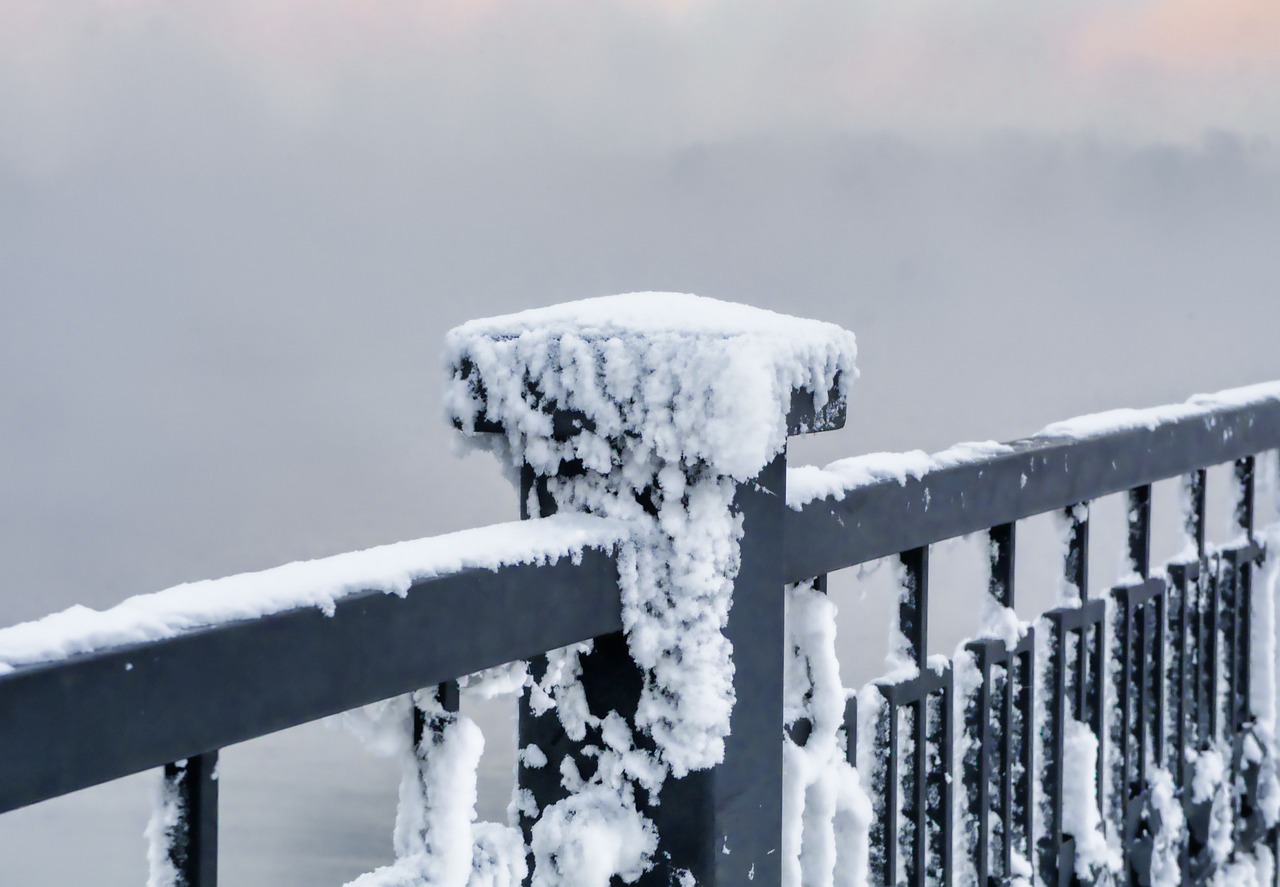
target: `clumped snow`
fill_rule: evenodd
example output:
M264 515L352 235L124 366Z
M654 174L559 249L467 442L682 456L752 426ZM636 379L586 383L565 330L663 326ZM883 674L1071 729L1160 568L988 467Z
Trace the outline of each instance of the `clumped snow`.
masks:
M787 887L848 887L867 884L869 834L872 816L871 803L862 788L857 770L847 761L848 738L842 725L848 695L841 682L835 647L836 605L825 595L807 583L788 587L786 620L788 657L784 661L784 723L789 726L805 719L812 728L803 746L783 735L783 884Z
M1102 819L1096 802L1098 741L1088 725L1074 719L1067 719L1065 732L1063 771L1066 776L1063 781L1063 831L1074 838L1076 847L1075 872L1082 880L1090 880L1103 870L1119 871L1121 861L1108 844L1102 829Z
M550 563L566 557L578 559L587 548L612 548L628 535L628 526L620 521L582 514L565 514L537 520L503 524L388 545L218 579L182 584L160 592L132 597L114 607L101 611L78 605L44 618L0 629L0 674L24 665L50 661L118 646L173 637L188 630L314 606L331 615L341 597L363 591L380 591L404 597L414 583L471 569L491 569L522 563Z
M478 726L463 714L445 711L434 688L367 706L341 716L346 725L374 751L401 760L401 778L393 845L397 861L351 881L347 887L518 887L527 874L525 847L520 830L503 824L476 822L477 769L485 742ZM422 738L416 747L413 742L413 714L415 705L425 722ZM482 680L494 678L492 673L481 673L476 695L493 692Z
M676 777L720 763L734 702L732 648L724 634L740 557L741 518L732 507L737 485L753 478L784 448L792 392L807 389L820 410L834 387L841 395L856 376L854 336L839 327L684 294L643 293L589 300L465 324L448 333L445 358L452 375L445 411L471 447L493 452L512 479L527 465L540 478L559 512L584 512L627 522L630 532L619 548L620 589L628 648L645 680L634 724L586 712L572 660L532 693L534 707L555 708L571 738L582 738L590 726L606 735L599 765L587 781L565 773L571 796L545 811L534 829L535 883L551 884L570 863L583 887L604 887L612 875L631 881L651 864L651 825L635 809L633 787L642 785L655 797L667 772ZM632 731L648 735L656 748L652 754L637 751Z
M184 760L176 763L177 771L170 777L161 772L151 815L144 833L148 846L148 874L147 887L179 887L179 873L170 856L170 850L185 812L179 785L188 762Z

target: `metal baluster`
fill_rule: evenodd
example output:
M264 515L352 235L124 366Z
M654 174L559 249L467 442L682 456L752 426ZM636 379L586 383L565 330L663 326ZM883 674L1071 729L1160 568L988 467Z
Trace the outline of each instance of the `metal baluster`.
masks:
M908 706L912 722L913 749L910 758L909 788L904 799L904 816L914 825L913 844L907 862L906 876L909 884L921 884L927 868L927 810L926 797L928 724L927 700L921 697ZM927 666L927 637L929 549L925 547L902 553L900 557L904 570L904 585L899 606L899 625L908 646L908 652L922 676Z
M1014 651L1007 651L1003 692L999 701L1000 741L999 754L1000 777L999 788L999 807L1002 826L1002 844L1000 849L1001 873L1006 876L1011 875L1013 838L1013 764L1015 749L1015 738L1013 728L1013 709L1015 685ZM1004 607L1013 609L1016 598L1016 522L994 527L990 532L991 552L990 575L990 592L993 598ZM985 833L985 818L981 824ZM983 847L984 859L988 857Z
M1132 569L1144 579L1150 577L1152 493L1152 488L1149 484L1130 490L1128 496L1128 554Z
M168 858L178 875L174 887L217 887L218 800L217 749L182 761L164 765L164 779L176 794L178 820L167 830Z
M1238 645L1239 669L1240 678L1238 690L1239 699L1236 717L1237 724L1253 720L1251 708L1251 685L1253 570L1253 561L1250 557L1242 565L1238 575L1237 604L1239 611L1240 632ZM1256 458L1251 456L1235 462L1235 476L1237 484L1236 522L1250 543L1254 537L1256 500Z

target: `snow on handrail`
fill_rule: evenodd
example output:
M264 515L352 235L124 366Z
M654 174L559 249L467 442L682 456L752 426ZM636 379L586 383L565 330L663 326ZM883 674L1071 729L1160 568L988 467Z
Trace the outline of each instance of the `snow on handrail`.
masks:
M1090 414L1051 424L1032 436L1005 444L992 441L961 443L932 455L919 450L900 453L874 453L838 460L825 466L800 466L789 468L787 479L787 504L797 512L816 500L830 498L839 501L855 490L889 480L905 485L908 478L922 480L931 472L968 464L977 465L995 457L1049 442L1098 438L1121 432L1140 430L1156 430L1161 427L1200 419L1210 421L1221 411L1280 401L1280 380L1195 396L1182 403L1142 409L1118 409Z
M630 530L624 521L579 514L564 514L535 520L506 523L381 546L217 579L181 584L159 592L134 596L104 611L78 605L40 619L0 629L0 674L25 666L126 645L174 637L186 631L314 606L331 616L339 599L358 592L379 591L403 597L415 583L476 568L496 571L510 565L551 563L567 557L578 560L585 549L609 549L628 536Z

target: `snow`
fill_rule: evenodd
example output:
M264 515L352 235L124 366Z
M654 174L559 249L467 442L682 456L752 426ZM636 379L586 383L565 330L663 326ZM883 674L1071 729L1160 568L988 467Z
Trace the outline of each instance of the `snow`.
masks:
M1088 725L1074 719L1068 719L1065 730L1063 771L1069 776L1063 779L1063 831L1074 838L1076 847L1075 872L1083 881L1091 881L1095 874L1105 869L1118 870L1122 861L1108 845L1102 829L1102 818L1096 802L1098 741Z
M802 747L783 735L783 887L847 887L866 884L872 810L856 769L846 760L849 737L844 734L843 722L847 693L840 680L835 643L836 626L834 602L808 583L787 587L786 627L788 656L784 661L784 723L788 726L806 718L813 728Z
M741 482L753 477L783 447L792 390L813 391L815 406L821 409L838 375L842 395L856 378L854 336L837 326L687 294L635 293L579 301L463 324L446 335L446 359L455 378L446 398L447 413L470 435L480 414L503 425L507 443L541 474L555 475L561 459L581 458L589 470L610 473L620 455L611 444L629 431L639 435L627 445L627 461L644 470L651 460L675 465L702 462ZM551 418L542 407L550 403L583 411L596 430L558 444L552 440ZM537 396L531 396L525 382L533 382Z
M519 829L496 823L475 822L477 768L485 743L479 727L464 715L442 709L435 688L387 700L341 715L341 719L372 751L401 760L401 778L393 845L397 861L351 881L349 887L518 887L527 874L525 846ZM413 746L413 710L416 706L426 721L420 744ZM493 691L480 680L472 680L476 696ZM483 673L478 677L491 679L494 675Z
M183 816L182 798L178 787L188 762L184 760L176 762L176 772L170 777L160 772L151 814L144 834L148 845L148 878L146 887L181 887L180 875L170 856L170 851Z
M1208 418L1215 411L1227 408L1241 407L1271 401L1280 401L1280 382L1271 382L1206 394L1195 395L1183 404L1166 405L1143 409L1117 409L1079 417L1052 424L1043 429L1036 437L1050 437L1075 439L1098 436L1119 431L1142 429L1152 430L1165 423L1189 420L1200 417Z
M263 571L179 585L160 592L132 597L112 608L101 611L78 605L41 619L0 629L0 674L24 665L51 661L123 645L169 638L193 629L313 606L330 615L341 597L363 591L379 591L404 597L414 583L471 569L495 570L513 564L550 563L566 557L576 559L588 548L612 548L627 536L628 527L620 521L579 514L566 514L533 521L515 522L392 544L315 560L296 562Z
M958 444L931 456L919 450L901 453L875 453L839 460L820 468L816 466L800 466L787 470L787 505L795 510L800 510L809 503L825 497L840 501L852 491L875 483L892 480L904 486L909 478L923 479L932 471L972 462L977 462L1012 451L1010 446L990 441Z
M575 772L564 774L569 797L546 810L534 829L535 883L566 883L568 864L582 884L633 879L650 865L650 823L634 808L634 789L643 785L655 799L667 774L678 778L721 762L734 701L732 647L724 634L740 559L741 517L732 507L738 485L755 477L785 446L792 392L807 389L820 410L834 386L843 394L856 375L854 337L840 327L685 294L641 293L588 300L465 324L447 334L445 359L453 378L446 396L446 414L471 447L492 452L512 479L527 466L543 479L558 512L584 512L626 521L631 531L618 549L619 581L629 653L642 671L644 686L633 724L588 711L577 680L576 653L530 693L535 712L554 707L570 737L582 742L589 729L601 732L604 743L595 773L584 780ZM654 752L639 752L638 733L652 740ZM556 411L573 427L555 428Z
M817 499L829 498L839 501L857 489L890 480L905 484L908 478L924 480L930 472L963 464L977 464L1015 449L1011 446L989 441L959 444L930 456L919 450L899 453L875 453L839 460L824 467L799 466L788 469L788 505L797 511ZM1200 418L1212 423L1214 411L1280 400L1280 381L1193 396L1186 403L1142 409L1118 409L1086 415L1051 424L1018 444L1025 444L1039 440L1080 439L1137 429L1153 430L1163 424ZM1028 479L1024 476L1021 482L1024 487Z

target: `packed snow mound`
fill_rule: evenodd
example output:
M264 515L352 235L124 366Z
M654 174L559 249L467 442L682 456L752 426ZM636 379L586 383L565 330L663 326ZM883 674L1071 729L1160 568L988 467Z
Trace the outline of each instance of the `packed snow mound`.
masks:
M465 324L447 334L445 356L455 380L446 397L446 410L465 435L485 430L485 421L500 423L508 441L539 474L556 474L561 460L580 459L588 469L607 474L621 459L621 450L609 444L625 441L632 461L710 465L719 475L743 481L752 477L785 445L787 416L793 390L812 391L817 410L826 405L830 391L838 384L842 397L855 377L856 343L853 334L833 324L796 318L765 310L686 294L637 293L579 301ZM558 441L551 411L573 409L579 421L595 433Z

